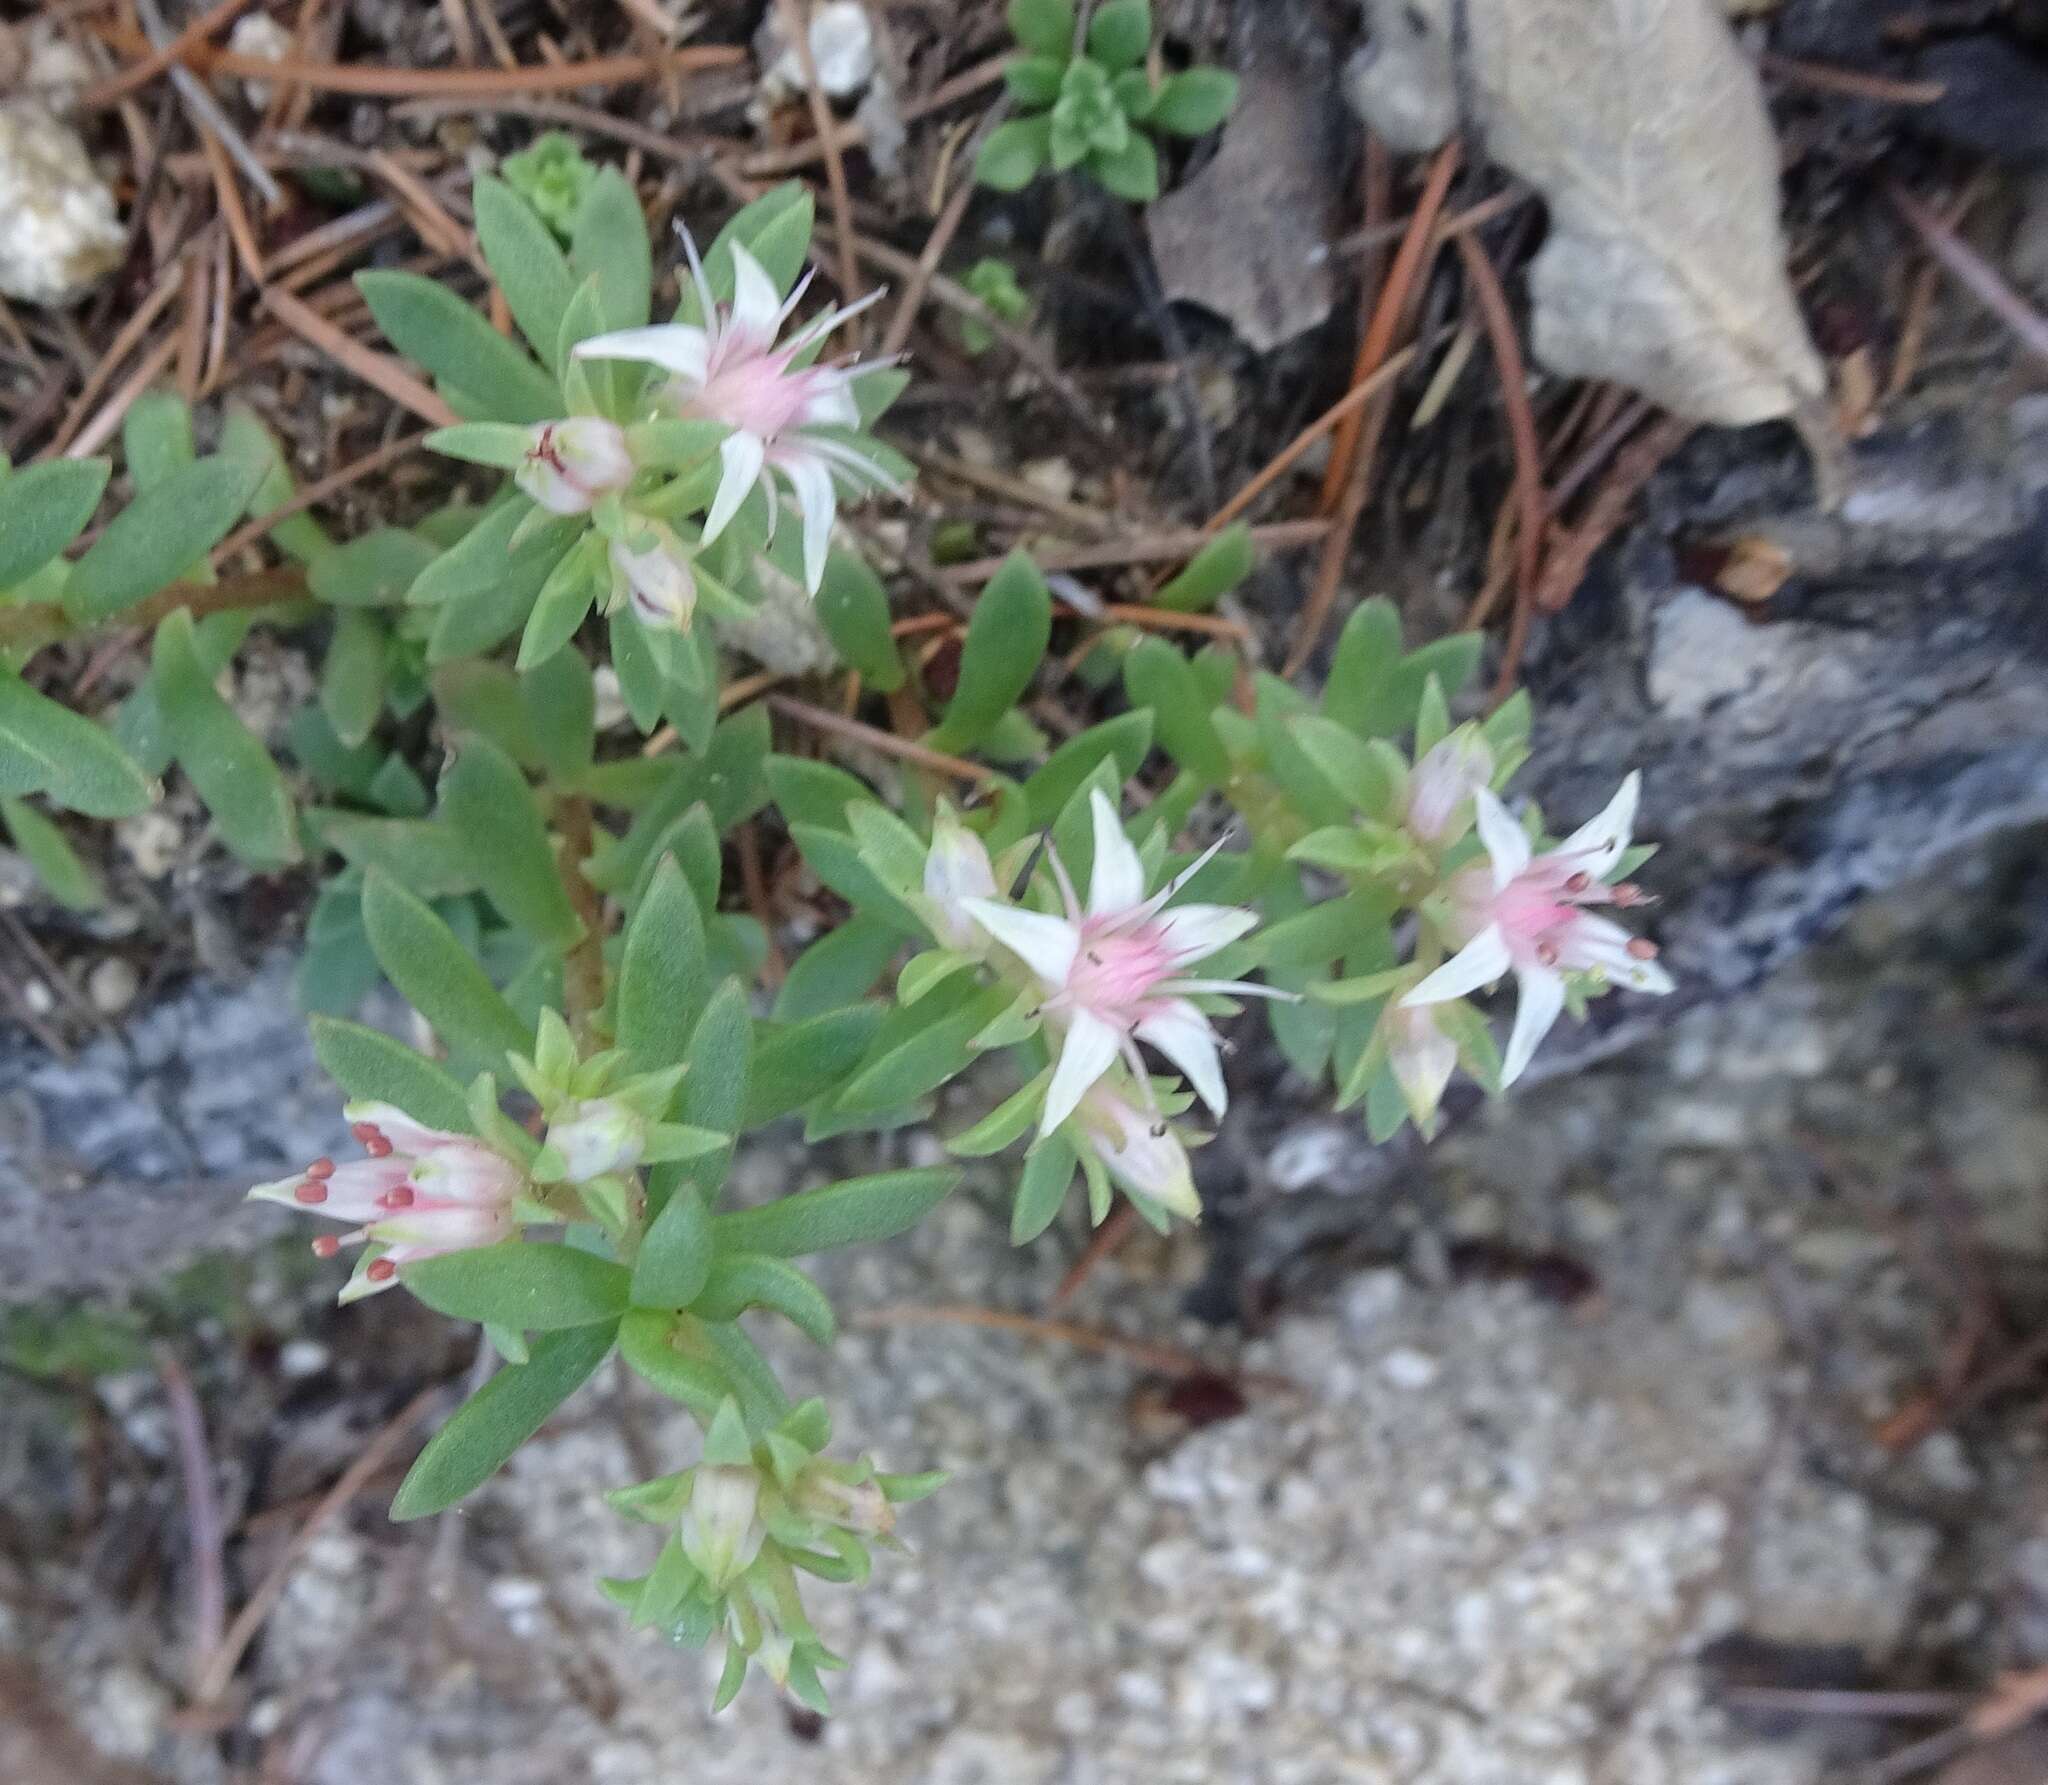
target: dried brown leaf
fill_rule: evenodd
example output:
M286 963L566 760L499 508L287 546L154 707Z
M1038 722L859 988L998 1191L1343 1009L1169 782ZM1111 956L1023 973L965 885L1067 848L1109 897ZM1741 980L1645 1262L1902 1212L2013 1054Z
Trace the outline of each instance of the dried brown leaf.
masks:
M1778 153L1756 77L1711 0L1463 0L1469 67L1460 81L1453 66L1453 0L1369 0L1373 46L1353 74L1353 97L1368 121L1399 148L1431 148L1455 127L1460 92L1470 97L1485 154L1534 184L1548 201L1552 227L1531 271L1536 358L1558 374L1616 379L1691 420L1740 425L1811 411L1826 389L1825 372L1791 294L1778 215Z

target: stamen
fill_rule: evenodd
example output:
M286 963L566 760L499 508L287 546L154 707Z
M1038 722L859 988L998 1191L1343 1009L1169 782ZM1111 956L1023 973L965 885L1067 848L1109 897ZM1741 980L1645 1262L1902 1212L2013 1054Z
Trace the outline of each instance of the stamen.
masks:
M380 1134L363 1142L365 1151L370 1158L377 1159L388 1157L393 1151L392 1143Z
M413 1206L416 1199L415 1192L411 1186L400 1185L386 1192L376 1199L378 1206L390 1210L399 1210Z
M1589 872L1582 870L1571 875L1565 883L1564 891L1574 894L1585 893L1592 884L1592 877Z
M1638 937L1630 940L1627 945L1627 953L1633 958L1639 960L1648 960L1656 958L1659 952L1657 945L1648 939Z
M367 1145L370 1141L383 1138L380 1130L373 1124L365 1122L352 1124L350 1132L353 1138L360 1144Z
M1553 942L1543 941L1537 944L1535 951L1538 962L1547 967L1555 967L1559 959L1559 950Z
M305 1206L318 1206L328 1199L329 1192L324 1183L310 1179L296 1187L293 1193L295 1201Z
M364 1273L368 1280L374 1282L386 1282L396 1276L398 1267L388 1258L379 1258L368 1265Z
M1168 1124L1162 1119L1157 1121L1151 1126L1149 1131L1152 1138L1158 1139L1164 1138L1168 1131Z
M330 1260L337 1257L341 1248L339 1239L332 1235L324 1235L312 1240L310 1248L315 1257L324 1260Z
M323 1156L310 1164L306 1169L306 1176L316 1181L323 1181L332 1176L336 1168L334 1161L330 1158Z

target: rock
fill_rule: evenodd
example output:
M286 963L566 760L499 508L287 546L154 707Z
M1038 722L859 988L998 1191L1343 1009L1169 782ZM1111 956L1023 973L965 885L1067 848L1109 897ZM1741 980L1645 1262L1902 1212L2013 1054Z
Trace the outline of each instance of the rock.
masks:
M274 62L281 61L291 54L293 46L292 33L272 15L259 11L243 15L236 23L229 37L229 49L239 55L251 56ZM258 110L267 108L273 90L268 83L245 78L241 88L250 106Z
M809 32L809 46L820 89L830 99L849 99L860 93L874 76L876 61L873 23L862 0L829 0L813 9ZM756 52L764 67L761 83L764 97L772 103L807 89L801 57L784 33L782 8L771 4L756 41Z
M1334 287L1328 244L1335 203L1334 100L1327 46L1297 44L1284 24L1267 18L1262 8L1254 14L1253 47L1242 68L1240 94L1212 161L1184 185L1147 208L1146 228L1166 296L1210 309L1227 320L1250 347L1263 354L1321 323L1330 315Z
M40 101L21 99L0 104L0 295L30 304L63 305L77 301L123 260L127 240L110 186L92 163L79 134Z
M121 955L110 955L97 962L86 978L86 993L94 1009L105 1015L116 1015L132 1004L140 986L140 977L134 965Z

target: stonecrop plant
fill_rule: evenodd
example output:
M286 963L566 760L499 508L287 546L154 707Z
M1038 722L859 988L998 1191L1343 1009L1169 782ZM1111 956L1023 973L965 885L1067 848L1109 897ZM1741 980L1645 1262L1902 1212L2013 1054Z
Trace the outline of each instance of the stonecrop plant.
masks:
M110 466L54 460L0 479L0 809L14 844L68 903L95 897L57 812L112 819L143 811L175 764L231 853L253 870L320 869L298 984L358 1150L309 1162L250 1193L317 1219L345 1301L399 1289L483 1333L503 1364L427 1444L392 1505L400 1520L435 1514L475 1491L613 1354L703 1427L701 1454L655 1480L612 1483L619 1512L654 1527L644 1575L602 1583L633 1622L722 1655L721 1705L754 1667L820 1710L833 1657L806 1615L803 1582L860 1583L905 1505L941 1482L834 1453L826 1407L792 1397L745 1324L771 1314L829 1346L835 1310L799 1260L908 1230L962 1181L952 1166L877 1171L738 1207L726 1195L735 1150L768 1124L799 1123L809 1142L917 1124L961 1074L985 1112L942 1144L1009 1177L1014 1241L1042 1235L1080 1184L1093 1223L1121 1197L1154 1227L1201 1217L1194 1151L1230 1096L1223 1026L1254 998L1291 1064L1384 1141L1409 1121L1428 1131L1460 1066L1490 1092L1517 1078L1557 1015L1611 989L1670 990L1653 948L1604 914L1634 904L1636 779L1562 842L1501 796L1526 754L1527 700L1454 724L1451 702L1478 662L1473 636L1406 651L1387 602L1354 610L1316 700L1216 644L1190 656L1161 637L1058 613L1045 577L1015 554L982 587L943 686L904 660L883 581L834 527L841 505L900 493L912 470L874 431L907 383L903 369L829 352L870 298L809 301L810 198L793 185L751 202L699 251L687 236L680 311L652 320L653 251L631 186L598 170L559 239L547 210L569 187L476 182L478 238L524 346L444 287L398 271L360 276L376 321L463 419L429 444L497 475L489 493L341 543L297 512L282 455L251 414L230 412L209 455L176 397L149 397L126 418L130 500L75 557L66 551L99 510ZM776 590L810 600L858 698L885 696L904 751L824 760L728 674L721 627L752 621ZM256 620L322 641L319 695L292 717L280 761L215 687ZM773 939L727 866L727 839L749 824L786 832L832 921L772 976ZM34 659L52 642L138 626L152 633L148 674L103 725L37 690ZM1025 709L1056 629L1107 717L1052 747ZM1154 597L1168 611L1211 607L1250 570L1249 535L1224 531ZM1133 92L1148 25L1128 1L1097 9L1085 67ZM250 516L286 563L221 581L208 558ZM426 1052L353 1017L380 978L418 1013ZM1504 1059L1471 995L1512 975L1519 999ZM609 666L634 735L622 749L596 722L598 668ZM1045 4L1016 9L1046 65L1051 43ZM1137 109L1184 118L1171 83Z
M1019 191L1048 169L1059 174L1078 168L1112 196L1143 204L1159 196L1161 184L1156 132L1189 139L1207 135L1222 124L1237 99L1237 78L1227 70L1203 65L1163 74L1152 63L1151 0L1108 0L1094 9L1082 34L1073 0L1009 0L1008 23L1020 49L1004 68L1009 97L1025 114L992 130L978 153L975 176L985 185L1004 191Z

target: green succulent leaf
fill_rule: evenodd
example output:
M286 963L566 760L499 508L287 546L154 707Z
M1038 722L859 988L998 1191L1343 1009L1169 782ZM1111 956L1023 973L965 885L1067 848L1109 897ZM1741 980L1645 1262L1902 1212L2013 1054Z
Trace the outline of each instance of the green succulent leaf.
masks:
M97 818L127 817L147 808L152 794L150 780L105 728L32 689L0 659L0 795L43 794L56 804Z
M1006 122L990 133L976 156L975 173L979 183L998 191L1013 192L1021 190L1049 165L1052 153L1052 118L1050 112Z
M516 1331L551 1331L603 1323L614 1327L628 1305L629 1274L623 1267L574 1246L516 1241L423 1259L401 1267L401 1281L426 1305L449 1318L501 1324Z
M1006 16L1012 36L1026 50L1040 56L1058 57L1063 63L1072 52L1076 26L1074 0L1009 0Z
M480 246L518 327L545 363L554 366L562 319L574 294L576 279L554 236L529 205L499 179L485 175L474 181L472 199Z
M1160 195L1160 178L1157 151L1148 137L1134 128L1122 146L1113 150L1093 149L1087 157L1088 171L1107 192L1134 203L1148 203Z
M906 671L892 631L887 591L866 563L855 554L835 549L828 554L823 580L813 603L821 623L838 651L869 685L883 692L892 692L904 683Z
M528 1363L504 1368L458 1410L426 1446L401 1485L389 1515L404 1522L438 1512L458 1502L491 1477L597 1369L612 1350L617 1326L592 1323L545 1334L531 1345Z
M390 874L375 868L366 876L362 900L363 922L375 955L389 980L450 1046L464 1051L480 1066L502 1071L508 1054L529 1052L533 1037L468 949L428 905Z
M941 724L925 740L932 748L953 751L974 746L990 734L1028 688L1044 656L1050 638L1051 597L1043 576L1025 553L1013 552L985 587L970 621L961 659L958 688Z
M1236 103L1239 83L1235 74L1213 67L1196 67L1168 76L1161 88L1149 118L1155 126L1177 136L1194 137L1205 135L1221 126Z
M482 408L485 419L538 423L561 415L564 402L555 379L450 288L414 274L379 270L357 273L355 282L381 330L393 345L423 366L448 388L465 394Z
M661 860L626 932L618 979L616 1037L638 1070L659 1070L685 1059L690 1037L711 990L704 925L700 905L674 857Z
M1042 1235L1056 1217L1072 1182L1078 1158L1073 1147L1060 1133L1045 1137L1027 1156L1012 1208L1011 1244L1022 1246Z
M836 1335L836 1321L829 1300L808 1277L779 1257L745 1252L721 1254L711 1268L707 1281L692 1310L706 1320L731 1320L749 1308L763 1308L783 1315L819 1345L830 1345Z
M1111 73L1132 67L1143 60L1150 46L1152 24L1149 0L1109 0L1095 11L1088 30L1087 45L1089 58Z
M31 465L0 480L0 590L11 589L55 559L91 519L109 479L111 466L106 459L57 460Z
M82 861L59 827L20 799L0 797L0 820L14 847L30 865L45 890L59 904L73 911L91 911L105 904L105 892L92 870Z
M300 854L292 800L271 753L218 693L195 648L191 615L181 608L157 627L151 674L171 747L211 814L223 840L237 857L256 868L276 868L297 860Z
M192 571L242 517L262 475L245 464L220 455L190 462L141 494L110 522L89 550L74 563L62 597L67 614L80 623L108 620Z
M804 1256L844 1246L887 1239L912 1227L958 1185L961 1173L947 1168L924 1168L880 1173L786 1196L767 1206L717 1215L712 1224L721 1253L761 1253L780 1258Z
M440 782L441 811L469 851L480 884L503 915L534 939L552 948L568 949L583 931L558 869L547 825L525 776L507 754L483 738L468 742Z
M1153 605L1181 612L1207 612L1245 580L1254 565L1256 555L1248 525L1239 521L1210 539L1180 573L1170 580L1153 597Z
M474 1131L467 1095L461 1084L440 1066L384 1032L337 1018L315 1015L310 1024L315 1056L351 1100L389 1103L428 1127L466 1135Z

